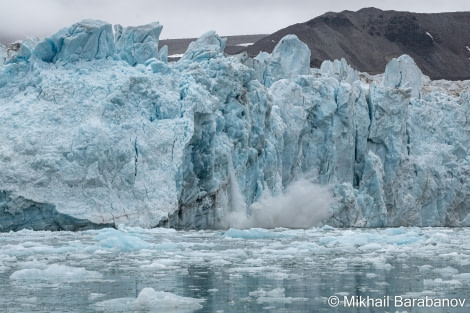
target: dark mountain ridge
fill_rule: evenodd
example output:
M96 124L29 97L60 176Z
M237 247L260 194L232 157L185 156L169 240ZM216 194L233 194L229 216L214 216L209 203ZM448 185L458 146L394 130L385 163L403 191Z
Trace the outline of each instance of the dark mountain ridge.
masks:
M384 11L374 8L365 8L356 12L344 11L338 13L330 12L303 23L296 24L280 30L258 41L245 49L250 55L255 56L261 51L271 52L280 39L288 34L295 34L311 48L311 67L319 67L322 61L345 58L349 64L361 71L372 74L383 73L386 65L393 58L406 53L412 57L424 73L434 79L440 79L459 80L470 79L470 12L428 13L416 13L393 11Z

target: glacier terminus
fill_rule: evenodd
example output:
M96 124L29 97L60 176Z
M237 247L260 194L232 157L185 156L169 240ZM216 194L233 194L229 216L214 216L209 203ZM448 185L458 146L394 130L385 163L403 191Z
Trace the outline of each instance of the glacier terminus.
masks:
M284 213L315 217L302 227L326 224L336 227L470 226L470 121L470 81L430 81L407 54L391 59L382 75L373 76L356 71L343 60L324 61L319 69L310 68L310 49L294 35L283 37L271 54L263 52L253 58L244 53L232 56L224 54L225 40L211 30L192 43L178 62L167 62L168 48L158 46L162 25L155 23L134 27L124 27L94 20L83 20L48 37L0 47L0 230L76 230L124 225L151 228L158 226L191 229L232 226L231 213L254 216L261 226L269 218L272 226L300 226L283 218ZM259 210L260 203L268 206L297 185L310 188L304 193L312 195L311 201L284 201L284 207L269 212L269 207Z

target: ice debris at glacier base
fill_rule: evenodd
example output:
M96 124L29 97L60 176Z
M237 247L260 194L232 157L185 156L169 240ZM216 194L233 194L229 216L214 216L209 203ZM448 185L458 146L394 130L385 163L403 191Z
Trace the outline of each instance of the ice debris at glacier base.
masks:
M167 63L167 47L158 48L158 40L162 27L157 23L136 27L115 26L114 35L111 25L102 21L85 20L42 40L28 40L9 47L0 47L0 166L0 230L35 229L83 229L122 224L150 227L204 228L215 225L232 209L235 199L242 199L248 206L263 197L280 194L293 182L306 177L313 183L332 186L336 200L330 209L329 225L369 227L408 225L427 226L469 226L470 165L468 154L470 136L468 122L470 101L469 82L429 81L407 55L391 60L383 75L373 77L353 70L345 61L325 61L319 70L309 68L310 50L292 34L282 39L271 54L263 53L252 59L247 55L224 56L225 41L214 32L208 32L190 46L179 62Z
M0 237L0 286L2 305L23 312L30 312L37 308L47 311L67 312L71 306L75 312L103 311L108 312L160 312L188 311L199 303L205 311L244 312L250 307L250 312L261 311L267 305L275 307L274 311L305 312L305 307L327 307L326 300L332 293L353 294L357 291L357 282L360 277L364 293L384 294L389 293L412 297L441 294L450 294L464 299L470 290L470 228L429 228L407 227L380 229L341 229L330 227L303 229L269 229L182 231L164 228L144 229L136 227L122 227L118 230L106 229L77 232L22 231L5 233ZM146 241L146 246L127 248L129 235ZM318 288L316 283L320 277L332 283L327 288ZM108 239L123 241L114 247L106 247L101 244ZM300 286L308 286L301 293L295 290ZM403 291L404 281L408 287Z

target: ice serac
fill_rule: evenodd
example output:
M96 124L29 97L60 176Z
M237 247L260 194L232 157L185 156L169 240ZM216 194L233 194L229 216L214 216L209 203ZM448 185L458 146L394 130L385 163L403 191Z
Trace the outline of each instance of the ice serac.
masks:
M161 61L166 64L168 63L168 47L169 46L165 45L159 50L159 54L158 56L160 60Z
M0 67L0 224L3 230L26 228L41 229L81 229L123 224L145 227L205 228L216 225L231 226L229 217L250 212L253 203L270 196L280 196L300 181L330 186L336 200L325 223L334 226L376 227L408 225L427 226L470 226L469 202L470 136L470 82L429 81L406 55L392 60L383 75L375 76L357 72L344 61L326 61L319 70L308 68L309 50L294 36L288 36L279 42L272 54L224 56L225 39L210 31L190 45L181 61L166 63L166 49L158 49L159 24L118 29L115 43L109 23L86 20L41 41L26 41L15 46ZM312 203L312 214L318 215L318 207Z
M156 22L145 25L134 27L123 27L120 25L114 25L115 35L115 42L116 54L122 59L126 61L133 66L137 64L144 64L148 59L155 58L159 58L158 47L159 39L163 26Z
M307 45L299 40L296 35L288 35L281 39L274 49L271 55L263 53L257 59L265 65L260 66L260 70L262 71L262 82L268 87L278 80L285 78L293 79L299 75L305 75L310 74L310 57L311 53Z
M83 60L103 59L114 54L114 39L111 24L101 21L87 19L63 29L52 36L46 38L37 44L35 48L36 55L42 60L46 62L52 62L61 61L65 63Z
M201 36L200 38L193 42L191 42L181 59L182 62L187 61L201 61L210 59L218 56L222 56L226 43L226 39L221 37L217 35L215 31L209 31Z
M409 55L403 55L397 58L394 58L386 65L383 81L384 86L392 88L411 88L411 97L419 97L421 92L422 85L422 81L423 74L414 61Z
M334 77L339 81L344 81L352 85L354 82L359 80L358 71L352 68L343 57L341 60L336 60L332 61L328 60L321 63L320 70L321 72L327 74Z

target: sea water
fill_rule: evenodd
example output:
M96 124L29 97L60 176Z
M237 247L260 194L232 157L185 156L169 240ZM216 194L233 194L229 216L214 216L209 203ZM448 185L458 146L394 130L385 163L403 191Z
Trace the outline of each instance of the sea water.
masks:
M346 229L326 227L303 230L273 229L183 231L121 227L122 228L77 232L40 232L27 230L0 234L0 312L20 312L266 312L470 312L470 229L432 228Z

